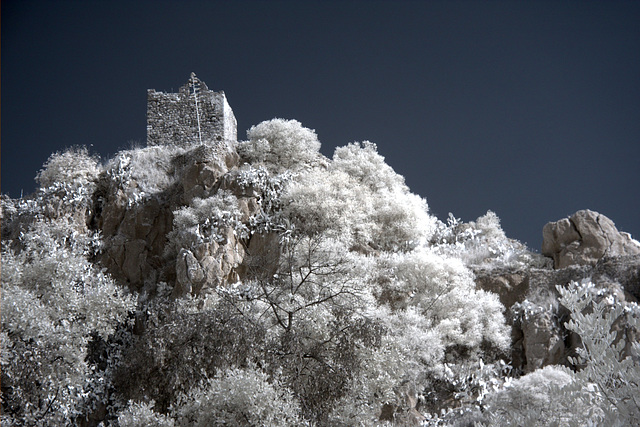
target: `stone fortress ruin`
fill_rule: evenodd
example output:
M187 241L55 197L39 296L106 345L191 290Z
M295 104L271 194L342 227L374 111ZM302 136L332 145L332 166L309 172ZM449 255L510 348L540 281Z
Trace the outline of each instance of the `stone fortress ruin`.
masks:
M210 90L207 85L196 77L195 73L191 73L189 81L179 89L179 93L170 93L160 92L150 88L147 92L147 145L176 145L183 146L204 144L213 145L223 141L237 141L237 124L236 119L223 91L217 92Z

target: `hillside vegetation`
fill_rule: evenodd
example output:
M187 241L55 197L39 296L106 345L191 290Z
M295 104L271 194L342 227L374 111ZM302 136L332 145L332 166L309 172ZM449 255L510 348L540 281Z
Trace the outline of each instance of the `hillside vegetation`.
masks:
M265 426L482 425L640 425L639 317L640 262L630 237L618 252L598 256L594 263L554 266L554 260L530 251L526 246L505 236L496 214L490 211L473 222L463 222L452 215L445 224L430 214L426 200L412 192L369 141L337 148L331 159L320 155L317 134L294 120L273 119L250 128L247 140L189 147L157 146L125 150L103 163L81 147L53 154L38 175L39 190L25 199L2 198L2 426L196 426L229 425Z

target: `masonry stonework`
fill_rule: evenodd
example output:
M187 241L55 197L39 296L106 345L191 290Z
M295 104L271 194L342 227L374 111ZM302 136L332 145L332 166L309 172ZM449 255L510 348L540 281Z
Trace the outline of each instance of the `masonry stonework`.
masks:
M183 146L204 144L213 145L223 141L237 141L237 121L223 91L217 92L212 91L192 73L188 82L180 88L178 93L167 93L149 89L147 95L147 145L176 145Z

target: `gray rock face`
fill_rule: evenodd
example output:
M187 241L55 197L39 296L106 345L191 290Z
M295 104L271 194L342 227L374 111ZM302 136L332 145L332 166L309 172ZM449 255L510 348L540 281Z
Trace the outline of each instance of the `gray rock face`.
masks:
M619 232L612 221L605 216L590 210L580 210L570 217L546 224L543 229L543 235L542 254L553 258L555 269L564 268L571 265L594 265L605 256L619 256L640 254L640 243L632 239L629 234Z
M511 315L507 317L512 321L512 345L511 354L512 366L524 372L531 372L544 366L566 362L567 350L565 340L566 334L556 307L550 307L549 303L557 298L555 285L565 286L573 280L580 280L588 275L588 267L577 266L560 270L531 268L511 270L505 269L475 270L477 288L496 293ZM526 299L542 308L522 317L514 316L514 305L522 303Z
M276 267L280 251L278 236L269 234L253 233L249 239L241 239L230 226L220 230L222 238L185 247L174 247L169 244L169 235L173 231L174 212L182 206L188 206L196 197L205 199L223 190L232 194L236 199L241 221L246 224L260 211L259 191L245 188L237 182L239 157L232 144L201 145L180 153L171 159L173 183L162 191L134 203L125 195L130 187L136 188L140 185L133 179L124 184L117 183L107 174L102 179L100 190L101 207L97 210L92 222L102 231L105 243L100 261L114 277L127 284L130 288L139 290L149 284L162 281L174 286L174 296L178 297L186 294L198 294L205 289L237 281L242 275L250 272L253 263L258 261Z
M215 193L222 178L237 166L238 156L231 144L221 144L217 146L200 145L172 159L176 183L162 191L133 204L125 194L125 189L113 182L108 175L103 178L101 191L102 207L98 209L94 221L103 234L105 241L105 247L100 260L113 276L128 283L132 288L141 288L146 281L158 281L175 282L182 291L196 292L207 281L215 282L213 276L222 281L222 275L213 273L219 270L228 276L233 265L237 265L241 260L235 254L239 251L234 247L239 244L235 238L229 239L224 248L208 248L174 254L175 264L166 259L167 236L173 228L173 211L181 206L187 205L196 197L206 198ZM247 217L257 209L254 200L247 200L241 205L247 212ZM125 185L136 188L139 184L132 180ZM209 260L210 255L218 259L215 263Z
M193 250L181 249L176 260L176 286L174 290L174 296L181 296L189 293L194 294L199 294L205 286L214 287L226 283L232 283L238 280L239 273L242 269L246 253L244 246L234 234L232 229L228 228L225 234L225 238L221 243L209 242L196 246Z
M239 157L233 145L227 144L221 144L216 146L200 145L177 158L175 162L182 170L180 178L181 188L183 193L181 202L186 205L195 197L206 198L216 191L216 186L220 184L220 180L230 171L239 165Z
M496 293L511 315L512 327L512 349L511 354L512 366L525 372L531 372L544 366L558 364L567 364L567 356L573 355L576 347L580 344L579 338L565 329L564 324L568 311L557 303L557 296L556 286L565 286L574 281L590 279L606 292L614 294L620 302L637 302L640 298L640 255L628 255L624 256L606 256L600 259L596 265L571 265L565 268L557 269L546 268L504 269L478 269L474 271L476 286L480 289ZM525 299L534 304L537 310L521 318L514 318L514 304L522 303ZM619 325L620 330L624 330L628 343L637 341L637 336L629 336L632 330L624 325Z
M172 214L170 210L156 199L152 199L145 203L136 206L128 207L125 200L118 194L111 194L105 197L106 203L95 220L102 232L105 240L105 246L100 258L101 262L115 278L125 281L134 287L140 286L146 278L152 277L156 266L162 264L162 257L167 233L171 230Z
M506 271L498 270L488 271L479 270L475 271L475 280L476 286L480 289L497 294L502 304L507 308L511 307L518 302L522 302L526 296L529 288L529 279L526 271Z
M193 285L202 285L206 276L200 264L191 251L183 248L178 255L176 262L176 280L179 285L181 285L181 293L191 293Z
M563 336L563 332L553 314L547 311L534 314L528 321L522 323L523 345L526 361L526 371L531 372L544 366L561 363L565 354L565 348Z

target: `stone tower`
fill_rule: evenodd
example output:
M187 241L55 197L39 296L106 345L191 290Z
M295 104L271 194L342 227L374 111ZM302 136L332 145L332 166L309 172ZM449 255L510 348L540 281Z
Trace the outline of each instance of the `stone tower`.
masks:
M188 82L180 88L178 93L165 93L149 89L147 95L147 145L178 145L182 146L203 144L214 145L223 141L237 141L237 121L223 91L217 92L212 91L192 73Z

